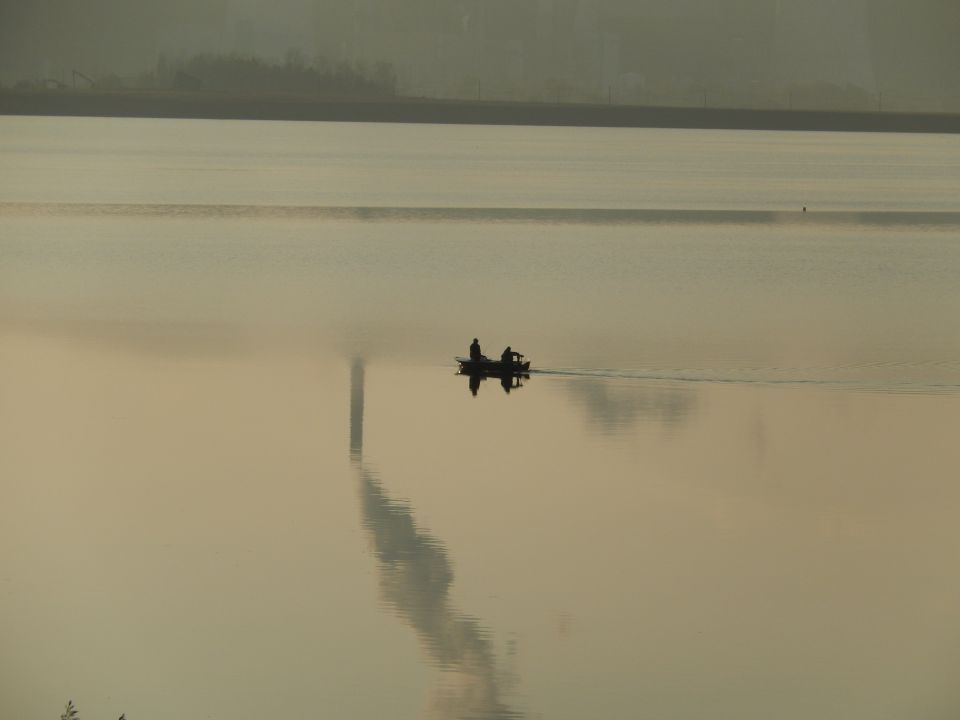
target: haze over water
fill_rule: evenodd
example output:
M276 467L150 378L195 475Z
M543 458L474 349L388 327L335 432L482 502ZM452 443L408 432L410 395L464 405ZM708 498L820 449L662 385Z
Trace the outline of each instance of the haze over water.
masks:
M71 697L85 716L257 718L287 715L363 718L952 718L960 708L954 673L960 650L960 576L956 566L960 407L960 153L952 137L935 136L93 119L0 118L0 638L0 716L53 718ZM472 388L452 363L476 335L489 355L509 344L532 359L534 372L507 393L493 377Z

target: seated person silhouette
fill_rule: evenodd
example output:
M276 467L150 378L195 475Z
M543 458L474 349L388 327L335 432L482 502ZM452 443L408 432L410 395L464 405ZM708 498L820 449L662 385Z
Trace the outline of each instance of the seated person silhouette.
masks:
M487 358L482 354L480 346L477 338L473 338L473 342L470 346L470 359L476 361L483 360Z

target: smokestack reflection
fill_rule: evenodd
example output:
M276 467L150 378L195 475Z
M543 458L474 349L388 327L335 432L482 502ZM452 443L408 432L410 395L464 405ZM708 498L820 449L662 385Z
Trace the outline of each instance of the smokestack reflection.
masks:
M352 463L357 464L361 461L363 438L364 383L364 376L365 366L362 358L354 358L351 367L350 420L350 459Z
M448 593L455 577L444 543L417 526L411 506L388 496L375 472L364 466L362 454L364 383L364 361L358 358L353 361L351 371L350 458L357 471L363 525L371 539L376 559L381 598L384 604L415 631L431 662L445 673L444 681L434 693L428 715L437 718L471 718L479 720L503 720L521 717L521 713L510 709L501 700L501 684L489 631L475 619L461 613L453 606Z

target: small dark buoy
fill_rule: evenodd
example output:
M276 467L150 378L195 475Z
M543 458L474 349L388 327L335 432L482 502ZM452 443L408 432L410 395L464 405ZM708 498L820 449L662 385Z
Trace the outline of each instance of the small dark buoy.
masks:
M804 213L808 212L806 206L803 206L802 211Z

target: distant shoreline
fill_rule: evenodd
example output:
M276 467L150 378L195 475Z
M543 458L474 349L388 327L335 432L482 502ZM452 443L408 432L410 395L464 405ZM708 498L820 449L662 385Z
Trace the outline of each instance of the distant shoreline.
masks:
M608 127L924 133L960 133L960 114L887 112L654 107L606 105L413 99L407 98L324 100L290 96L251 96L179 91L0 90L0 115L19 115L315 121Z
M371 222L509 223L607 225L807 225L899 227L960 228L960 211L875 210L871 211L841 210L812 211L800 210L740 210L704 209L504 207L353 206L135 203L56 203L0 202L0 216L55 217L138 217L243 219L270 218Z

